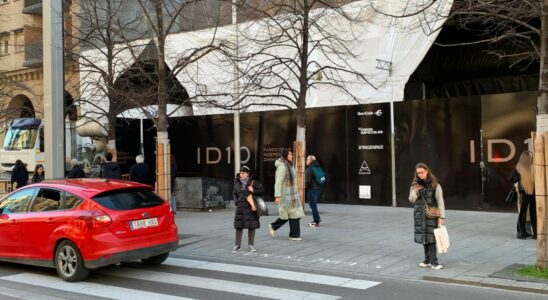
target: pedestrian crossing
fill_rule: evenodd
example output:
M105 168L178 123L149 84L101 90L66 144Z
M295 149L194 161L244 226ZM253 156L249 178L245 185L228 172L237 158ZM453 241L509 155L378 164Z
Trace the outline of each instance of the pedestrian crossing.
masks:
M240 297L268 299L304 299L333 300L341 298L340 292L346 290L363 291L382 283L378 282L342 277L249 266L169 257L161 267L151 268L140 267L135 265L101 269L94 272L94 276L87 281L72 283L62 281L54 272L45 273L24 272L0 277L0 298L40 300L65 299L74 299L76 294L99 299L143 300L158 299L174 300L195 299L217 299L224 295L232 295L222 299L239 299ZM43 288L45 292L15 289L8 283L14 283L35 288Z

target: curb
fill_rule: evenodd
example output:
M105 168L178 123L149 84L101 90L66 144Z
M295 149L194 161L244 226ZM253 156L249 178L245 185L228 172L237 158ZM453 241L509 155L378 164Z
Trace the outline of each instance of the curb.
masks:
M469 285L481 287L485 287L501 289L514 291L521 292L525 292L541 294L548 294L548 285L521 281L515 281L510 285L499 284L495 282L493 282L492 278L483 278L476 280L470 280L447 278L431 276L423 276L423 280L428 281L447 283ZM533 287L530 285L538 285L538 287Z

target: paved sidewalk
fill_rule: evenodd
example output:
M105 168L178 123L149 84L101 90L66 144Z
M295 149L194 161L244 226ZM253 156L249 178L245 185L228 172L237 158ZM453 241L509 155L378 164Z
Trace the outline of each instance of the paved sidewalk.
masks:
M242 246L243 251L237 254L230 254L234 241L233 217L234 207L208 212L189 212L179 211L175 217L183 236L182 247L178 249L178 253L210 259L230 259L279 265L284 265L413 279L421 279L479 285L548 294L547 284L494 278L489 275L515 264L534 264L536 259L536 240L517 240L515 231L517 214L450 210L446 212L446 222L451 242L450 253L439 255L439 261L446 267L438 271L419 268L417 264L423 260L423 247L413 242L413 217L411 208L401 208L366 206L325 204L319 204L322 221L321 228L310 228L306 225L311 219L309 213L301 222L301 234L304 241L288 241L289 224L284 225L273 240L268 234L268 223L277 219L277 210L273 203L268 203L271 216L261 217L261 228L257 231L255 245L257 253L247 253L247 239L245 231Z

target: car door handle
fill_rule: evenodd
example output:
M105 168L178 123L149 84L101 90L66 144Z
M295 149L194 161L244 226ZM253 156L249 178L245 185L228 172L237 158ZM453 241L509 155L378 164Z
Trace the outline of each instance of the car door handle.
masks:
M49 218L45 221L49 224L52 224L53 222L53 218Z
M17 223L16 220L11 220L10 224L13 226L18 224Z

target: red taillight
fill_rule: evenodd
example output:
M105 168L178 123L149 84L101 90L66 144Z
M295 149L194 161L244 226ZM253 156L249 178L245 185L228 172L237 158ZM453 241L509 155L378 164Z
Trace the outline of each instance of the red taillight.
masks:
M97 210L98 211L91 211L89 215L88 215L83 218L86 222L88 228L92 229L103 228L108 226L112 223L112 219L105 213L101 211Z

